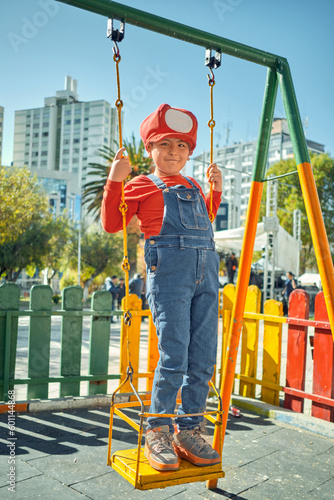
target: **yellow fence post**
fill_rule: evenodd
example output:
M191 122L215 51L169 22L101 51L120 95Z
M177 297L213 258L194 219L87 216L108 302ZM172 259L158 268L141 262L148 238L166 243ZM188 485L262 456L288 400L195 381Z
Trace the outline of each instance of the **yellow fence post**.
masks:
M150 392L152 391L153 380L154 372L158 362L159 357L158 346L158 340L155 326L153 320L152 313L148 317L149 324L148 333L148 350L147 369L148 373L153 373L147 377L147 391Z
M266 319L266 315L277 316L283 316L283 303L272 299L266 301L264 305L264 327L263 350L263 373L262 380L265 382L280 385L281 356L282 334L282 323L275 322ZM262 386L261 393L261 400L272 405L279 406L279 390L272 389Z
M221 361L220 380L219 385L220 389L223 378L223 369L225 365L225 359L227 348L228 335L230 326L230 323L233 306L235 294L235 284L227 284L223 289L223 306L222 315L223 323L222 334Z
M121 322L120 343L121 350L120 355L120 365L121 383L126 377L127 368L130 361L133 371L133 384L136 389L138 389L138 379L137 375L139 370L139 349L140 339L141 317L140 315L136 316L133 312L142 310L142 301L134 294L130 294L128 302L128 308L132 315L130 326L126 327L124 323L124 317ZM133 392L128 381L120 390L121 393ZM125 301L125 296L122 300L122 308L124 311Z
M259 320L255 319L248 319L244 318L242 334L241 351L241 374L251 378L256 378L258 346L259 324ZM248 287L245 306L245 312L260 313L261 299L261 292L257 286L253 285ZM239 394L246 397L255 398L255 383L246 382L241 380L240 385Z

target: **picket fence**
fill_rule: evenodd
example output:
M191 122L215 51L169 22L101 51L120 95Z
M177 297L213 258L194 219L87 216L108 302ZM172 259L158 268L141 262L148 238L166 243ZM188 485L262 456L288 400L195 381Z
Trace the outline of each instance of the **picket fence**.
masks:
M27 386L27 400L41 400L50 398L50 384L59 384L58 397L95 395L108 393L108 380L114 379L118 383L124 381L130 360L133 373L133 384L137 389L140 378L145 380L145 394L150 392L154 371L158 358L156 333L149 310L142 310L140 300L134 295L130 295L129 306L132 318L127 336L121 320L117 356L113 358L116 366L110 366L111 332L110 322L111 308L111 294L106 291L98 291L93 294L90 309L83 309L83 289L78 286L66 287L62 293L62 310L53 310L52 299L52 289L46 285L36 285L31 289L29 310L20 310L20 289L15 283L5 283L0 286L0 401L8 402L8 392L19 386ZM290 297L288 317L284 317L282 303L274 300L267 300L264 305L264 313L260 315L261 291L252 284L248 289L240 349L240 355L236 373L235 391L240 395L261 400L277 406L281 405L296 412L303 412L305 400L311 401L311 415L324 420L334 422L334 351L332 337L322 291L316 296L314 320L309 320L309 297L304 290L294 290ZM216 385L222 385L224 360L226 355L228 334L235 292L235 285L228 285L221 291L219 314L219 350L215 378ZM20 318L29 317L27 376L14 377L18 359L17 344ZM52 318L61 317L59 376L50 376L50 366L55 362L52 358L51 340ZM88 372L83 375L82 347L83 320L86 316L90 318L89 337ZM306 352L312 348L313 358L312 390L305 392L306 368ZM282 330L285 323L287 327L286 360L282 361ZM119 392L126 393L132 392L127 382ZM82 394L82 381L88 382L88 390ZM124 312L118 311L112 314L121 316ZM144 316L148 319L148 324L141 321ZM258 368L258 359L262 359L262 366ZM142 369L145 360L146 371ZM280 383L283 377L285 384Z

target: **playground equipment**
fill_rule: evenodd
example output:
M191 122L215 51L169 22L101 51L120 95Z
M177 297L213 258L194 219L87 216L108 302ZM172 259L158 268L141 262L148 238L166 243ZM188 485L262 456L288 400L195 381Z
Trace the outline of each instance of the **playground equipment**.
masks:
M111 18L175 38L267 67L267 75L254 169L249 200L243 245L239 265L239 271L235 299L232 316L221 388L223 404L222 411L222 425L223 441L227 424L228 412L234 378L236 360L243 322L243 317L255 238L265 175L266 164L278 84L280 87L290 133L313 242L316 257L323 288L325 301L332 333L334 337L334 270L327 236L300 116L288 61L283 57L260 50L157 16L107 0L58 0L60 1ZM220 439L217 425L214 437L214 448L219 451ZM168 484L188 482L182 478L178 479L175 472ZM209 478L208 487L215 488L217 484L217 477ZM150 487L162 487L153 483ZM128 469L125 463L124 470Z

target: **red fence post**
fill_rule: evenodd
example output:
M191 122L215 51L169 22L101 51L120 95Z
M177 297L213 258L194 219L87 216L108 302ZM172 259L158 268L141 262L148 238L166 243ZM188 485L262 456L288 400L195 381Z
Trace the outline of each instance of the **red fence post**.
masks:
M334 399L334 344L330 329L321 328L316 326L314 335L313 368L313 394ZM334 408L318 402L312 401L312 416L328 421L334 422ZM329 321L323 292L319 292L315 299L315 321Z
M305 387L306 358L307 338L307 326L298 325L298 319L309 319L309 296L303 289L296 289L290 294L289 301L289 316L287 322L294 320L288 327L287 359L286 372L286 387L297 389L304 391ZM302 413L304 408L304 399L300 397L288 394L285 394L284 407L294 411Z

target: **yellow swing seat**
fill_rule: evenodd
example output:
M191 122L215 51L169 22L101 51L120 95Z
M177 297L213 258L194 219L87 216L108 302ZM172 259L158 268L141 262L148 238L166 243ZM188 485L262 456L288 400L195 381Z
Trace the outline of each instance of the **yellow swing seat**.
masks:
M171 471L159 472L152 468L144 455L143 447L140 452L139 463L139 471L136 483L137 449L136 449L121 450L114 453L111 458L111 467L136 488L136 489L145 490L157 488L164 488L170 486L187 483L223 478L225 474L222 470L221 463L212 466L198 467L185 460L180 460L180 468L176 471Z

